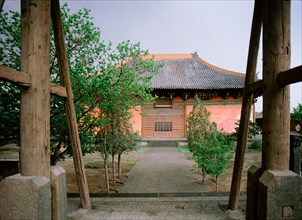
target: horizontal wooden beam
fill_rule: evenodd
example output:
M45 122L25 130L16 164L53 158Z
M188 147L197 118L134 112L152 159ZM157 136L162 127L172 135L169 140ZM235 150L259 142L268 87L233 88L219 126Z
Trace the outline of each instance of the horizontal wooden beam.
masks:
M50 93L64 98L67 98L67 95L66 88L62 86L57 85L53 83L50 83Z
M31 84L31 78L29 74L10 68L6 66L0 65L0 80L2 80L10 82L17 85L22 86L29 87Z
M302 82L302 65L297 67L296 67L280 73L278 75L279 80L279 84L281 87L285 86L299 82Z
M296 67L280 73L278 74L279 82L280 87L286 86L292 84L300 82L302 82L302 65L297 67ZM258 80L260 81L255 82L250 85L248 90L248 94L253 94L257 93L259 94L263 94L263 89L264 91L265 87L263 80Z
M10 82L16 85L26 87L30 87L31 85L31 78L29 74L24 72L18 71L9 67L2 65L0 65L0 80L2 80ZM66 89L65 87L54 84L55 83L50 83L50 93L61 97L67 98L67 94Z
M257 81L253 83L249 86L248 93L250 94L254 94L256 93L260 95L263 94L264 86L263 80L258 80L260 81Z

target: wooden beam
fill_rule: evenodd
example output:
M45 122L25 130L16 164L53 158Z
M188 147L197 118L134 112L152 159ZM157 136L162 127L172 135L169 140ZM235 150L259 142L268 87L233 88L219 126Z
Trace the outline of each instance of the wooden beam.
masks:
M31 82L30 87L21 87L21 99L20 122L20 152L21 176L44 176L50 179L50 91L49 81L50 43L50 0L39 1L33 0L21 0L21 23L22 27L21 40L21 72L28 73L31 77Z
M14 84L21 86L29 87L31 84L31 76L27 73L10 68L6 66L0 65L0 79L3 80L8 81Z
M0 12L2 12L2 10L5 0L0 0Z
M278 75L279 86L282 87L286 86L287 85L299 82L302 82L302 65L297 67L296 67L280 73Z
M30 87L31 85L31 76L27 73L10 68L6 66L0 65L0 79L6 81L10 82L16 85L26 87ZM50 93L61 97L67 98L67 95L66 88L55 84L54 83L50 83Z
M285 171L289 170L289 153L290 109L290 94L289 86L279 87L280 77L281 75L282 83L286 84L291 80L288 80L287 75L284 79L283 74L279 75L282 72L289 73L290 65L290 1L278 0L274 1L265 1L265 12L263 16L263 80L266 87L263 94L263 133L262 166L263 170L272 170Z
M71 87L70 76L69 71L68 62L64 40L63 26L60 11L60 7L59 0L52 0L51 15L54 32L55 41L57 52L59 64L60 74L60 78L63 86L66 87L67 94L67 98L64 103L65 105L70 137L72 146L73 158L76 174L77 181L82 205L83 208L87 209L91 208L91 203L89 195L89 192L86 175L82 157L82 153L78 131L75 110L73 100L73 95Z
M255 93L259 94L263 94L263 91L265 88L263 81L264 80L260 80L258 81L253 83L249 86L248 91L249 94L255 94Z
M260 35L261 31L263 5L261 0L255 0L254 9L249 46L248 58L247 63L245 83L240 121L237 144L236 149L235 160L233 168L233 171L231 187L228 207L231 209L238 209L240 190L241 177L243 168L245 152L247 147L248 129L250 118L251 107L253 103L253 94L249 92L249 86L254 83L255 76L256 72L257 61L259 48Z
M56 95L60 97L67 98L67 92L65 87L57 85L53 83L50 83L50 93Z

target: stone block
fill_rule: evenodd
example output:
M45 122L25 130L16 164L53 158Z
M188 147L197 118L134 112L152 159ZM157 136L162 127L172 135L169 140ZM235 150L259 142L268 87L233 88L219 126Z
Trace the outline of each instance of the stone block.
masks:
M50 174L51 181L52 207L52 220L56 220L67 219L67 192L66 177L66 173L64 169L60 166L52 166L51 169L51 176Z
M290 219L295 220L302 219L301 208L300 192L301 180L300 176L295 173L291 171L276 171L267 170L263 174L259 180L258 212L258 219L271 220L286 220Z
M51 219L51 184L49 179L45 177L35 176L22 176L19 174L7 177L0 182L0 219L42 219L44 220Z
M253 220L257 219L258 213L257 215L258 203L258 196L259 180L260 178L262 173L262 169L253 165L253 166L250 167L248 171L247 190L247 199L246 218L248 220Z

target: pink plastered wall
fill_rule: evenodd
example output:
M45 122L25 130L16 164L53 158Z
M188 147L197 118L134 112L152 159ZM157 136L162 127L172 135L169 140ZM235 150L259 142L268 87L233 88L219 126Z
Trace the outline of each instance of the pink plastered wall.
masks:
M205 106L207 110L211 113L210 120L216 122L218 129L230 133L235 131L235 127L236 127L235 123L239 120L240 120L241 109L241 105L208 105L210 106ZM193 107L194 106L186 106L186 110L187 116L192 111ZM251 119L252 121L253 114L251 114Z
M142 107L138 106L136 107L131 110L132 116L131 121L133 128L134 132L137 132L140 136L141 134L142 121L141 119L142 115L141 117L141 108Z

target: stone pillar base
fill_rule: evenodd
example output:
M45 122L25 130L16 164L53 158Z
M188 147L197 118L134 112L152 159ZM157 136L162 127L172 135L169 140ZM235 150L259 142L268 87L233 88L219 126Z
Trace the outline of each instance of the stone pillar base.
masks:
M291 171L276 171L266 170L263 174L259 180L258 212L258 219L270 220L287 219L295 220L302 219L301 208L301 200L300 196L301 178L297 174Z
M67 194L66 177L66 173L64 169L60 166L52 166L51 169L51 184L52 204L52 220L56 220L67 219Z
M19 174L15 174L17 175L10 176L0 181L0 219L42 219L44 220L51 219L51 184L49 179L45 177L35 176L22 176Z

